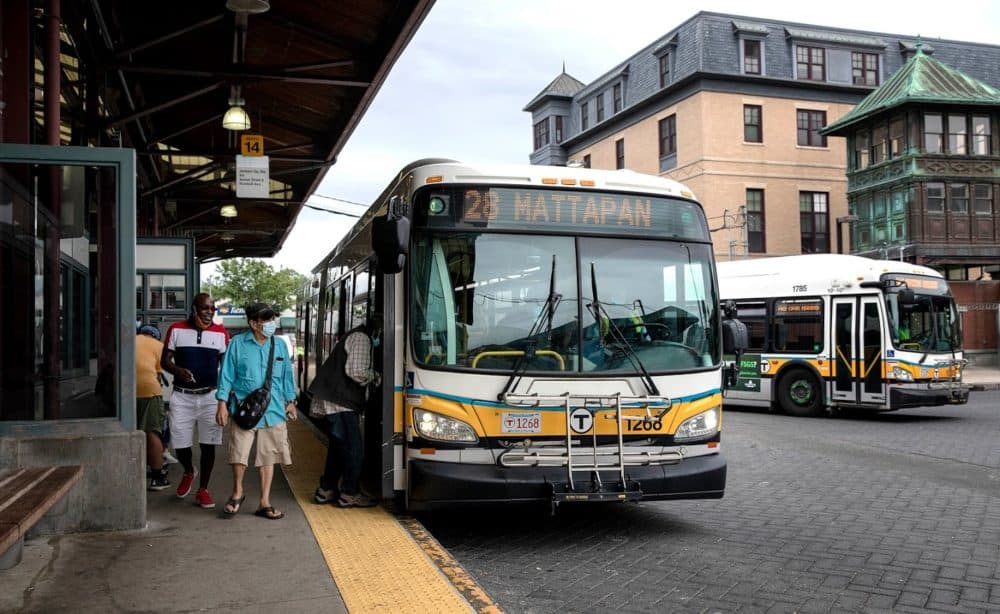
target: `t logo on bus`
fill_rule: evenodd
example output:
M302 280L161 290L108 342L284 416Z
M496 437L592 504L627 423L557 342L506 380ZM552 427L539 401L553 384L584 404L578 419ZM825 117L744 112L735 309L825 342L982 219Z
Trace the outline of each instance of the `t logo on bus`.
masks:
M587 433L593 426L593 415L587 408L577 408L571 413L570 420L570 424L573 431L579 434Z

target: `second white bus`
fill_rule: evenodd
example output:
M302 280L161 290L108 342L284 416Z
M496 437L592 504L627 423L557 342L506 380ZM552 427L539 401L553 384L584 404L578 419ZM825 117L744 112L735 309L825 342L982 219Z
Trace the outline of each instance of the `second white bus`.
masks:
M884 411L909 407L967 403L969 387L962 383L963 356L960 315L946 280L937 272L924 266L894 261L879 261L850 255L816 254L718 263L721 298L736 303L738 317L749 329L749 350L739 359L740 382L728 392L727 402L738 405L777 406L792 415L811 416L835 407Z

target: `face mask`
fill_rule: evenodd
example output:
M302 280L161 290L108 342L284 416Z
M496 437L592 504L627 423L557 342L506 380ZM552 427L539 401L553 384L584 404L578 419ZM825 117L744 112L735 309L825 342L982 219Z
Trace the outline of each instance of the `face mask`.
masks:
M138 329L142 324L142 320L140 319L138 319L135 321L136 325L136 329Z
M276 331L277 327L277 323L273 321L263 323L261 333L266 337L271 337Z
M376 348L380 346L380 337L374 337L372 340L372 348Z

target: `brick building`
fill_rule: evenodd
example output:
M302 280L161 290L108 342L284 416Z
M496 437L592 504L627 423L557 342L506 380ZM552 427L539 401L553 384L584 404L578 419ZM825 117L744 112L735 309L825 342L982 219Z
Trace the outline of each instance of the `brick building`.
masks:
M838 235L848 219L847 147L844 137L823 135L821 129L839 119L893 75L917 52L917 36L860 31L706 12L701 11L587 85L562 72L524 108L532 115L534 147L529 159L536 164L565 164L571 160L597 168L623 168L667 176L688 184L705 206L715 232L716 253L721 258L837 251ZM991 87L1000 86L1000 46L937 39L924 43L922 51ZM989 156L997 156L998 112L989 110Z

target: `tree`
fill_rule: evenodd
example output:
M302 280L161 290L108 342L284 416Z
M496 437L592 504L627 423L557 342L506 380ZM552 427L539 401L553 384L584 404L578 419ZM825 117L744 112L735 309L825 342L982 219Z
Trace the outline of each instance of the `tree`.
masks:
M237 258L223 261L219 265L217 270L218 276L211 276L203 286L203 291L208 291L216 298L238 308L242 308L254 302L263 302L271 305L279 312L294 306L298 293L308 278L291 269L283 268L276 271L261 259Z

